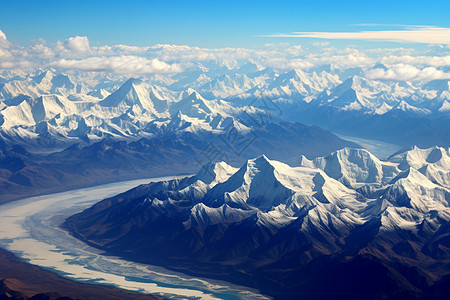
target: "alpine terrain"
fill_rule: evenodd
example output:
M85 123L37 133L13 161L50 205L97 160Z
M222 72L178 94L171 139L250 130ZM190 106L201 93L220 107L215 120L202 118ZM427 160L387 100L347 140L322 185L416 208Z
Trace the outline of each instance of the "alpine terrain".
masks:
M67 219L63 226L77 236L92 245L135 261L163 265L182 272L223 279L257 288L266 294L279 299L444 299L448 287L450 272L449 226L450 216L450 149L438 147L424 149L414 148L393 155L383 162L364 149L345 148L311 160L301 156L298 168L270 159L263 155L247 161L238 169L224 162L208 163L196 175L174 180L146 184L102 201L90 208Z

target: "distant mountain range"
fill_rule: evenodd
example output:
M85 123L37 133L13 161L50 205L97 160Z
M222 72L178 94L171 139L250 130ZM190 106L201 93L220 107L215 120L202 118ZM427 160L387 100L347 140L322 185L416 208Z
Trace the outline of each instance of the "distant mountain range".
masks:
M156 137L143 137L138 140L122 140L108 137L90 144L76 143L59 150L50 152L29 152L21 146L0 141L0 202L29 196L110 182L132 179L179 174L192 174L202 165L211 161L225 160L233 164L240 164L249 157L267 153L280 160L290 163L297 163L301 153L311 158L348 146L356 146L356 144L341 139L329 132L315 126L309 126L296 123L270 123L252 130L238 132L230 129L234 126L231 120L220 120L220 124L229 123L230 130L219 134L207 131L194 133L190 131L176 130L172 132L171 126L187 129L191 124L184 116L179 115L174 117L167 125L165 134L158 135L158 129L154 130ZM47 149L36 145L31 149Z
M299 167L294 167L262 156L246 161L239 169L222 162L206 164L196 175L180 179L150 183L105 200L82 212L67 219L64 225L76 236L95 246L136 261L160 264L183 272L223 279L255 287L267 294L282 299L320 299L444 299L450 276L450 244L449 235L450 213L450 149L435 147L426 149L414 148L397 154L382 162L366 150L345 148L316 159L299 158Z
M433 145L450 146L450 97L449 80L435 80L428 82L403 82L372 80L364 77L367 71L386 67L378 64L370 68L339 69L335 66L322 66L308 71L296 69L288 71L265 68L252 59L232 67L215 63L196 64L180 73L164 75L150 75L139 79L101 73L74 73L69 75L50 69L27 72L22 70L6 70L0 73L0 134L8 142L21 144L30 149L35 146L59 149L73 143L91 144L107 137L122 140L135 140L168 134L188 132L196 134L205 132L222 133L232 128L240 132L250 131L261 118L264 122L281 121L313 124L345 134L394 142L403 146L416 145L429 147Z

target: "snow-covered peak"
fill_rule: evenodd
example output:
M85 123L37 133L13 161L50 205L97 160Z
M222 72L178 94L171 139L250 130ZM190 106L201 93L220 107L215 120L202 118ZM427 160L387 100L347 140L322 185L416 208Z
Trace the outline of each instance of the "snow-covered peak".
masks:
M110 93L104 89L98 89L93 91L92 91L87 94L94 97L95 97L101 100L104 99L111 94L112 93Z
M340 94L345 92L350 89L355 89L361 82L361 77L355 75L347 79L335 88L334 91L335 94Z
M43 120L48 120L53 117L57 115L64 114L68 115L77 113L77 109L75 105L65 98L61 96L55 95L45 95L38 98L29 101L34 119L36 123Z
M400 111L412 113L420 115L424 115L429 114L432 112L425 108L419 108L411 105L407 102L405 100L401 100L398 104L394 106L392 110L400 110Z
M103 100L99 102L101 106L110 107L115 107L125 109L136 105L141 108L152 114L157 116L161 113L164 113L167 109L167 102L156 97L152 97L153 94L150 92L151 88L145 83L141 80L136 78L130 78L117 90Z
M185 115L180 111L177 111L171 118L168 124L168 128L174 129L181 130L191 125L192 123L192 119Z
M261 210L267 211L285 201L293 192L281 183L275 174L286 165L271 161L264 156L247 161L239 170L226 181L217 185L208 192L205 196L206 204L216 207L225 204L236 207L251 209L251 207L256 207Z
M374 112L374 114L381 115L382 115L388 112L392 109L392 106L388 105L387 103L383 102L380 107L377 108Z
M39 74L33 77L33 80L38 84L43 84L50 85L51 83L51 82L55 76L55 75L52 71L48 70L44 70L46 71L43 71Z
M259 64L259 63L252 59L249 59L249 61L238 69L238 73L242 74L251 75L252 75L263 70L265 68Z
M377 81L372 81L357 75L353 75L355 76L350 77L341 84L334 89L333 94L340 95L347 92L349 90L351 90L364 94L383 91L390 91L389 86L381 82Z
M434 210L442 210L449 207L449 203L450 191L440 186L433 183L423 174L413 168L410 168L400 174L395 178L392 186L387 189L383 197L383 198L397 206L413 208L416 211L423 213L427 213Z
M309 97L309 101L316 96L328 88L334 88L340 81L337 75L333 75L322 71L319 75L315 72L311 73L306 73L305 71L298 69L294 69L275 78L272 83L267 86L270 97L285 97L289 98L294 97Z
M283 163L269 159L263 155L257 158L249 160L233 175L226 181L213 187L205 196L205 203L210 206L216 207L226 204L232 207L238 207L242 209L253 209L281 216L291 216L303 207L312 207L321 203L326 203L348 208L352 210L359 210L365 206L364 202L360 202L355 192L347 188L339 182L329 177L322 171L315 169L300 167L291 167Z
M317 158L311 161L302 156L301 161L301 165L307 167L314 167L323 170L329 176L344 183L346 186L356 188L362 185L371 183L380 185L384 182L393 178L398 172L395 166L381 161L365 149L344 148L333 153L328 156Z
M244 165L226 180L216 185L206 193L202 202L211 207L218 207L225 205L246 210L255 209L264 213L287 217L294 215L299 211L312 209L317 206L318 213L326 215L340 213L346 210L362 216L381 214L387 207L411 207L419 213L426 213L433 209L442 210L449 207L450 190L443 185L432 182L427 175L413 168L409 168L403 172L399 170L397 162L382 162L366 150L346 148L328 155L311 161L303 157L301 167L291 167L283 163L268 159L265 155L247 161ZM429 159L437 160L439 155L429 153ZM449 168L447 168L446 173L448 178ZM353 215L354 221L359 218Z
M430 164L440 164L443 166L448 166L450 171L450 149L447 149L437 146L425 149L417 148L419 147L415 146L413 148L407 151L393 155L388 160L399 164L399 168L403 170L412 167L418 170L425 165Z
M364 79L356 75L349 78L326 93L322 93L319 98L319 102L323 105L330 105L339 109L348 110L361 110L366 107L365 98L368 94L366 88L366 92L361 90L364 82Z
M448 128L446 117L450 111L450 93L448 80L436 80L428 82L399 82L375 80L361 77L361 68L347 69L335 66L323 66L307 70L295 69L280 74L269 68L264 68L256 61L248 60L239 68L235 62L203 62L207 67L198 64L178 74L148 75L144 79L128 78L121 75L70 71L67 75L56 69L18 70L0 70L0 118L7 120L0 127L0 133L5 133L21 143L26 143L35 136L34 122L28 104L18 108L26 97L36 99L43 95L53 94L69 99L77 108L76 120L83 117L94 139L109 135L133 139L160 133L161 123L168 124L168 119L179 111L191 118L195 126L216 133L224 128L221 123L233 126L241 132L252 130L236 121L245 114L255 115L276 109L276 120L295 122L300 120L326 128L338 125L348 135L366 134L370 136L389 139L396 138L406 129L396 124L412 124L411 133L404 136L407 143L436 144L446 145L443 136ZM424 120L417 123L418 128L414 128L415 122L408 122L417 117L430 120L430 127L423 125ZM72 131L73 123L66 122L58 124L64 131ZM210 122L219 115L223 117L223 121ZM153 121L158 122L155 126L147 125ZM69 137L84 139L84 135ZM326 113L329 117L324 119L321 113ZM103 126L101 130L96 129L99 124ZM407 144L402 138L398 142ZM153 129L157 132L146 131Z
M202 132L207 132L213 130L210 126L205 120L194 117L189 116L185 114L181 111L178 111L173 114L166 121L161 124L160 128L175 135L175 136L180 135L187 132L195 134L198 134Z
M203 119L204 118L212 113L212 108L208 100L205 100L199 93L192 89L188 89L182 93L181 98L178 102L172 102L170 108L170 112L172 115L180 110L184 114L192 117L199 118Z
M397 163L400 169L405 170L412 168L419 171L431 181L444 187L450 188L450 149L446 149L441 147L433 147L426 149L421 149L417 147L413 147L411 150L397 154L389 158L389 161Z
M187 89L181 93L180 97L181 101L183 99L188 99L186 98L193 99L199 99L203 100L203 97L195 90L191 88L189 88Z
M286 73L282 74L275 79L273 84L272 85L273 87L278 86L280 86L288 84L294 81L294 82L298 82L304 84L302 85L310 86L312 85L308 74L302 70L298 69L294 69L294 70L289 71Z
M221 183L225 181L233 174L238 170L224 162L215 162L217 163L210 162L202 167L198 173L196 174L196 178L201 181L212 186L218 183Z
M442 104L438 110L439 112L443 113L450 112L450 102L446 100L442 102ZM449 100L450 98L450 92L449 94Z

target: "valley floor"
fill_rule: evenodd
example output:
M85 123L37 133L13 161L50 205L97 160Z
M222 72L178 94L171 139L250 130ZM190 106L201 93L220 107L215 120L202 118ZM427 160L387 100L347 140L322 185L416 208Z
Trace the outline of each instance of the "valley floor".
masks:
M64 286L59 283L62 279L59 275L87 283L111 285L126 289L160 295L170 299L268 299L255 291L224 282L193 277L169 271L162 268L141 264L131 263L125 260L105 255L74 238L57 226L67 217L89 206L103 198L117 194L145 182L162 180L165 178L154 178L145 180L136 180L105 185L16 201L2 205L0 212L0 247L8 249L22 259L57 273L42 270L38 267L22 262L18 265L4 263L4 270L0 267L0 278L17 279L22 282L23 290L37 291L41 292L54 291L60 295L59 291L64 291ZM127 297L120 294L122 298L108 298L108 293L105 289L105 298L84 298L79 295L67 294L68 296L80 299L141 299L139 294L130 293ZM54 274L55 287L37 281L43 277L38 271ZM13 254L2 250L12 258L11 262L17 261ZM27 273L30 267L35 273ZM40 285L43 289L37 289ZM68 282L73 282L64 278Z
M3 294L12 294L21 297L31 297L35 295L44 293L52 299L56 299L60 297L69 297L74 299L93 300L121 300L125 299L148 300L164 299L162 297L139 293L106 286L76 282L62 277L52 272L43 269L37 266L23 262L10 252L0 248L0 299Z

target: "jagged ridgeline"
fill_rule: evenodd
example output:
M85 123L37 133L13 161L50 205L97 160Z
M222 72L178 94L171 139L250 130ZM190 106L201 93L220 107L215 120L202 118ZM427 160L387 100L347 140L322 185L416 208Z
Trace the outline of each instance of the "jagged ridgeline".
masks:
M312 160L302 157L297 168L262 156L247 161L238 169L223 162L206 164L196 175L185 178L142 185L124 193L102 201L90 208L67 219L64 225L76 236L93 245L129 259L154 264L160 264L173 269L198 275L219 278L258 288L264 293L282 299L319 299L374 299L380 295L387 299L408 299L441 295L447 284L450 271L449 227L450 215L450 149L437 147L422 149L416 148L398 153L382 162L366 150L346 148Z
M231 128L239 132L247 132L257 124L266 123L276 120L314 124L346 134L398 143L403 146L418 145L426 147L437 145L448 147L450 132L449 104L450 98L449 81L445 79L426 82L405 82L374 80L363 77L368 70L386 67L379 64L364 68L348 68L332 66L321 66L307 70L280 70L270 67L265 67L252 60L237 63L233 66L212 62L199 63L177 74L151 75L138 79L121 75L75 72L65 74L52 69L28 72L21 70L6 70L0 73L0 132L5 140L30 147L34 145L60 147L76 142L91 143L107 137L126 140L165 134L223 132Z

